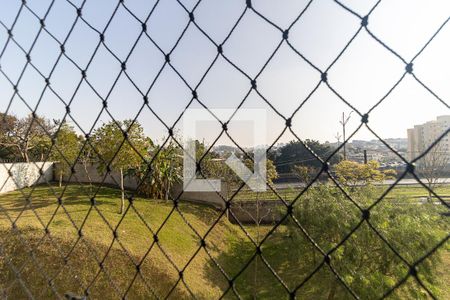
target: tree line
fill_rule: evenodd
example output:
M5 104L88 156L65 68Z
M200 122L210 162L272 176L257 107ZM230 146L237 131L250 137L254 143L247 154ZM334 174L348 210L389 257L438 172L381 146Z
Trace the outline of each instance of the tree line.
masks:
M143 127L136 121L129 120L108 122L99 127L89 136L78 135L71 124L57 120L50 121L44 117L30 114L22 119L11 115L0 114L0 159L26 162L42 160L55 160L60 162L59 178L70 171L70 167L76 162L86 165L94 162L98 164L100 172L104 173L108 167L122 173L126 176L131 174L143 176L145 172L142 168L142 162L149 160L160 173L167 177L157 185L168 186L180 176L182 151L181 146L171 140L162 147L144 134ZM326 160L335 149L326 144L307 139L304 143L297 141L292 141L281 147L271 150L267 153L268 161L267 165L269 182L277 177L279 173L296 173L300 178L319 172L323 165L314 155ZM216 176L227 179L230 183L238 183L239 180L229 168L224 168L222 159L232 152L220 155L213 150L207 151L207 146L197 140L197 160L201 158L204 176ZM167 189L157 189L153 186L148 188L153 196L167 198ZM243 153L238 150L236 154L250 167L252 158L250 153ZM341 154L337 153L328 160L332 166L341 161ZM151 158L158 153L158 160Z
M120 212L123 212L125 195L124 177L135 177L139 183L138 192L146 197L160 199L168 199L173 185L181 180L183 159L183 146L177 143L182 139L170 139L161 144L157 143L145 134L142 126L139 122L131 120L111 121L103 124L90 134L82 135L77 133L72 125L64 121L55 120L51 121L41 116L31 115L21 118L3 113L0 117L0 160L29 162L40 161L55 161L55 174L61 187L65 177L76 177L73 169L77 164L82 165L89 182L92 182L90 171L92 166L96 166L98 173L102 175L115 171L121 175L118 183L122 192ZM240 178L229 168L224 163L224 159L217 153L211 150L203 143L196 141L196 159L199 163L198 177L223 179L229 187L228 193L241 182ZM277 177L277 172L272 161L268 160L267 165L268 182ZM245 157L242 153L238 154L247 166L252 167L252 156Z
M41 116L31 115L21 118L12 115L0 114L0 159L10 161L21 161L25 162L42 161L57 161L55 172L61 186L64 176L75 176L72 171L76 163L84 166L86 175L91 183L88 168L93 165L97 166L97 170L101 175L114 171L120 172L120 185L122 192L122 201L120 211L123 212L125 194L124 177L132 175L144 178L146 173L151 173L151 176L147 176L150 182L141 185L142 191L152 197L162 198L166 197L171 184L180 173L175 170L179 167L178 160L174 159L173 143L169 143L162 147L154 143L149 137L145 136L143 128L139 123L131 120L113 121L104 124L90 134L82 135L77 133L72 125L64 121L55 120L51 121ZM169 172L167 162L175 162ZM153 168L148 167L151 161Z
M78 134L72 125L64 121L54 120L50 121L44 117L31 114L22 118L10 115L0 114L0 159L18 161L57 161L55 174L61 186L64 176L75 176L71 169L77 164L82 165L90 183L89 167L95 165L99 173L103 175L112 171L119 172L120 178L119 185L122 191L122 212L125 195L124 178L128 176L136 178L139 183L138 192L150 198L167 199L174 184L182 179L183 152L182 145L177 144L182 138L169 139L162 144L158 144L145 134L141 123L132 120L112 121L103 124L88 135ZM328 161L334 172L339 171L338 176L347 183L355 185L370 178L377 182L381 178L393 178L396 174L390 171L385 174L379 170L379 164L373 161L365 165L344 161L334 148L314 140L305 140L304 142L292 141L267 153L267 183L271 184L281 173L293 173L298 181L308 184L321 172L322 164L316 156ZM219 178L226 182L228 196L244 182L223 162L232 150L220 154L210 149L203 142L196 141L196 159L199 163L198 178ZM236 155L251 169L253 164L251 153L244 153L237 151ZM326 177L323 171L321 176Z

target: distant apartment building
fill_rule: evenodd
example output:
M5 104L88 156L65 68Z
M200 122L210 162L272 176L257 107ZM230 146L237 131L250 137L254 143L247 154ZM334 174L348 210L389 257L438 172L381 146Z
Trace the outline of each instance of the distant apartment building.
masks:
M450 128L450 115L443 116L438 116L435 120L427 122L421 125L415 125L414 128L407 129L408 145L408 149L407 151L409 160L413 160L425 150L440 136L447 130ZM450 156L450 135L448 134L442 138L439 144L439 154Z

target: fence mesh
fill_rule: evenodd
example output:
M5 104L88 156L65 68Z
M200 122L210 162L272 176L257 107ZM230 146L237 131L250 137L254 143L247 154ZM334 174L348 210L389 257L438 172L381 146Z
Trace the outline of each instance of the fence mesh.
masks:
M83 150L74 159L65 158L65 152L57 147L56 136L64 123L58 123L56 132L49 132L38 113L45 95L52 94L66 109L60 119L72 122L85 138L81 150L91 149L106 166L106 171L100 183L92 190L85 188L77 191L90 206L82 221L73 219L69 201L65 197L70 185L67 183L59 191L52 182L46 178L43 164L31 162L38 168L44 183L51 192L56 208L50 216L43 216L39 209L39 204L33 201L39 187L35 186L19 191L22 201L17 208L20 213L13 212L2 204L0 208L4 219L10 224L7 234L0 245L2 259L12 273L10 281L2 286L4 298L8 296L12 289L21 289L28 298L36 298L30 280L46 282L53 298L81 298L89 296L99 278L103 278L119 299L129 297L134 285L141 284L151 297L161 298L177 297L181 286L185 297L199 298L197 292L192 290L186 277L189 272L196 272L190 266L200 253L204 253L225 282L218 296L243 298L235 283L256 259L260 261L279 283L288 297L294 298L318 272L329 269L349 297L360 298L347 279L333 263L333 258L363 225L367 225L376 238L389 247L398 260L407 270L399 280L392 282L380 297L384 298L391 295L412 277L431 299L437 297L422 279L418 266L446 244L449 238L448 232L437 244L433 245L419 258L412 261L406 258L371 220L371 213L405 176L411 176L448 210L449 204L417 176L415 164L449 133L449 128L418 157L410 161L383 139L370 125L370 115L397 87L406 77L410 77L438 102L449 108L448 102L437 94L414 71L416 60L447 25L449 17L441 24L411 59L403 57L369 29L371 17L382 1L377 1L366 15L361 15L340 1L333 2L351 18L359 20L361 24L327 68L319 68L291 42L290 33L310 8L313 1L309 1L289 26L282 28L258 10L251 0L244 1L241 12L224 39L218 42L196 19L197 10L206 0L200 0L190 7L179 0L173 2L187 15L185 26L172 47L166 51L152 36L149 24L158 13L158 8L163 1L156 1L146 15L133 11L129 1L117 1L104 27L100 28L84 16L85 7L90 1L51 1L37 10L24 0L18 2L12 22L0 20L2 30L6 37L1 46L0 58L0 74L9 83L10 99L1 99L8 102L2 121L6 125L6 115L13 112L12 105L18 102L25 106L32 117L23 138L27 139L33 126L39 127L53 141L42 161L50 161L50 153L55 150L70 167L69 180L78 181L75 166L82 158ZM286 131L290 132L321 164L321 169L292 201L286 201L272 185L268 186L283 205L283 216L257 240L250 229L238 220L236 225L252 245L252 252L233 275L229 273L213 253L216 247L207 240L226 215L235 215L230 208L236 195L245 187L243 182L230 198L223 198L225 205L213 218L208 229L202 233L179 202L184 192L170 197L171 209L158 226L152 226L135 201L135 191L127 191L127 203L124 212L116 222L111 221L95 201L111 171L112 163L122 146L127 145L134 149L150 173L162 148L171 143L183 148L175 133L181 118L187 109L195 105L210 109L197 92L220 57L248 80L247 92L235 108L236 112L240 110L252 92L257 94L285 124L282 132L272 141L267 151L271 151ZM368 111L360 111L335 87L327 75L344 54L358 35L367 32L373 40L404 65L404 70L401 76ZM364 126L407 166L390 186L367 207L362 206L342 185L329 167L329 162ZM326 88L360 117L360 125L326 158L314 153L293 128L293 118L320 88ZM324 173L359 213L358 222L328 250L319 245L294 213L296 205ZM261 90L258 81L283 44L299 59L306 63L317 76L317 84L289 115L283 114ZM286 282L266 257L264 245L287 220L294 224L320 256L315 267L310 270L307 276L294 284ZM279 33L279 41L255 76L228 57L225 47L245 16L252 14ZM198 82L186 79L171 60L189 28L194 29L218 50ZM169 122L154 110L150 94L164 69L171 69L192 94L182 111ZM143 157L130 140L127 133L143 112L150 112L166 129L167 137L150 159ZM126 67L139 42L144 40L152 44L159 52L160 65L153 78L148 80L148 88L143 89ZM198 244L197 249L189 255L189 259L180 263L176 253L168 251L160 236L173 218L179 218L193 233ZM124 128L109 109L108 102L119 82L124 80L130 83L142 102L129 127ZM122 137L111 160L105 160L90 140L102 114L106 115L122 129ZM140 27L126 53L116 53L109 44L109 28L118 14L126 14ZM85 84L96 96L102 107L89 131L82 127L70 109ZM146 230L141 234L148 237L145 254L137 259L127 248L119 229L132 214ZM107 53L113 57L120 70L106 90L92 82L89 75L95 57ZM144 266L154 252L162 253L176 278L164 292L159 288L164 278L150 278ZM97 38L94 44L86 36L86 48L93 49L84 65L71 55L68 43L77 26L85 26ZM73 92L61 94L52 87L57 68L63 59L80 72ZM66 34L52 32L46 25L48 16L61 2L77 14ZM98 215L113 237L103 253L84 234L92 215ZM43 70L34 61L34 50L42 38L58 45L58 56L49 70ZM134 269L126 285L119 286L111 274L114 269L106 266L109 256L118 251ZM73 239L69 248L62 247L54 236L52 226L60 213L67 217ZM86 281L77 278L74 264L79 257L76 253L78 247L85 247L84 256L95 264L95 276ZM27 209L40 224L37 241L30 241L18 224ZM28 69L34 70L45 83L39 93L33 93L33 101L25 96L27 87L21 83ZM48 242L62 263L56 272L46 272L46 264L51 262L40 260L38 247ZM24 14L31 14L36 22L29 30L34 36L31 42L25 42L16 37L15 30ZM12 46L24 56L25 62L21 68L17 63L16 74L10 74L1 66L7 62L7 53ZM14 237L16 246L27 249L28 256L20 261L7 251L5 241ZM233 138L226 127L234 121L232 117L226 121L218 120L222 129L216 141L222 136L228 136L242 152L251 157ZM61 290L58 286L65 273L73 274L73 290ZM26 274L30 264L37 272L31 280ZM8 167L8 180L13 180L13 163ZM204 153L202 159L212 150L213 142Z

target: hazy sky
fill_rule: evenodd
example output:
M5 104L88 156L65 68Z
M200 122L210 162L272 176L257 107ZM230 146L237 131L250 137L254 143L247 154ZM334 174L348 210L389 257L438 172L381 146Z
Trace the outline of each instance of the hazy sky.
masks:
M447 24L426 49L414 62L414 73L436 93L446 104L441 103L415 81L408 74L389 97L370 114L369 123L382 138L406 137L406 128L433 119L438 115L449 114L450 90L450 24ZM328 72L329 84L363 114L385 95L404 73L404 63L376 42L365 30L361 30L344 54ZM409 62L434 33L450 16L450 1L396 0L383 0L370 15L368 29ZM318 68L326 69L360 27L360 20L330 0L315 0L289 33L289 42ZM305 62L284 42L257 80L258 91L285 117L289 117L320 81L320 74ZM258 73L282 39L281 33L249 9L223 47L224 55L252 78ZM300 137L334 141L337 132L341 130L339 122L342 113L352 111L323 83L293 118L293 129ZM242 100L251 87L250 80L220 56L198 89L199 99L210 108L235 108ZM191 87L195 87L217 54L216 47L191 23L182 39L171 55L171 63ZM191 99L191 90L167 64L147 96L151 107L170 127ZM245 8L245 0L202 0L194 12L195 21L218 44L222 42ZM147 23L148 33L164 52L169 52L189 21L189 16L175 0L161 0ZM137 44L127 62L127 73L139 89L146 92L164 63L164 56L144 35ZM141 30L141 25L121 5L105 33L105 43L121 61L128 55ZM108 110L117 119L134 118L143 103L142 97L123 73L108 98ZM101 45L87 72L87 79L102 97L106 97L120 70L120 63ZM99 35L79 19L65 46L67 55L81 67L85 67L99 40ZM71 103L71 115L85 131L89 131L102 107L102 101L84 81ZM253 0L254 8L281 28L287 28L305 7L308 1ZM81 78L80 71L63 55L50 79L52 88L66 101L70 101ZM46 27L58 40L63 41L76 17L76 10L65 0L56 0L46 20ZM59 54L59 46L46 32L42 32L31 53L32 62L44 75L48 75ZM96 30L103 30L117 3L111 0L88 0L82 11L83 16ZM39 20L24 8L13 31L14 38L24 49L28 50L39 29ZM19 85L19 91L31 107L35 107L45 85L41 76L29 65ZM25 56L15 44L10 41L0 60L1 69L15 82L26 61ZM243 108L268 108L268 142L272 141L284 128L285 121L279 116L253 91L244 103ZM47 88L36 112L50 118L61 119L65 112L64 104ZM167 135L165 126L145 107L138 119L150 136L157 138ZM10 28L22 1L1 0L0 21ZM141 20L145 19L155 1L144 0L125 0L125 5ZM13 93L12 85L0 73L0 112L6 110ZM376 1L341 1L361 15L366 15ZM29 7L42 17L51 1L27 0ZM16 95L8 112L21 116L30 112ZM229 132L243 144L250 128L233 125ZM358 126L361 118L354 112L348 124L348 133ZM211 125L205 132L207 141L220 131L219 126ZM7 38L7 30L0 26L0 49L4 48ZM363 129L356 135L355 139L371 139L375 137ZM109 121L110 117L104 111L98 124ZM285 134L279 142L293 140L293 135ZM182 1L189 10L194 6L195 1ZM79 7L81 1L71 1ZM195 101L191 107L200 107ZM226 139L218 143L229 143Z

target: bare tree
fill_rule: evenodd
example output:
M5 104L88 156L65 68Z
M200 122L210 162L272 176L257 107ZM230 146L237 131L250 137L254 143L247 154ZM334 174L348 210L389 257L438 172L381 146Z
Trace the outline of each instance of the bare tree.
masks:
M343 152L344 160L348 159L347 158L346 153L346 126L348 122L353 111L351 111L346 117L344 111L342 114L342 119L340 122L341 126L342 124L343 132L343 144L344 142L343 148Z
M81 148L81 152L79 157L78 162L82 164L84 169L85 174L88 180L89 186L89 192L92 193L92 180L90 175L90 171L91 170L87 169L93 165L93 148L89 141L86 141L85 145Z
M238 209L247 215L251 221L249 222L255 226L255 234L256 232L255 242L259 244L261 241L263 235L261 226L269 220L274 217L274 212L272 207L268 207L264 205L264 201L261 201L259 192L255 192L257 198L246 203L237 203L234 207ZM258 296L258 290L259 284L258 280L261 276L261 271L259 268L259 261L260 257L258 256L254 259L253 270L253 297L255 300Z
M446 148L444 142L440 141L425 155L418 161L418 173L420 177L424 178L427 183L428 188L433 191L440 178L444 173L444 171L450 163L450 154ZM431 191L429 191L428 199L431 201L432 197Z
M0 141L0 146L1 146L13 149L17 152L24 161L29 162L30 160L30 152L33 152L34 156L38 157L42 160L45 156L44 154L50 147L52 134L55 127L50 121L42 117L30 115L24 118L20 119L13 116L6 116L2 116L2 121Z

